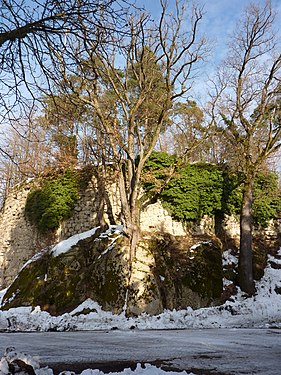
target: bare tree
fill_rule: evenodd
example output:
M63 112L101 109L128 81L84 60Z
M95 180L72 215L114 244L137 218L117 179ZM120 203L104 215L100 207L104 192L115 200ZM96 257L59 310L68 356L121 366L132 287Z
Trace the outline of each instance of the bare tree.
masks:
M122 23L125 2L113 0L70 0L61 2L53 0L34 0L30 1L22 0L1 0L0 15L0 100L1 112L0 123L6 122L12 119L21 118L24 114L28 115L31 104L38 96L37 88L49 90L53 87L53 81L57 79L55 68L59 63L57 51L67 51L68 59L64 59L64 64L73 62L72 56L75 52L76 48L73 43L77 44L84 39L83 27L87 25L88 32L88 36L92 46L96 45L102 41L101 32L97 38L96 29L103 30L103 42L106 38L107 33L120 28Z
M93 109L98 118L96 125L105 138L111 149L110 156L117 169L117 175L122 207L122 220L125 232L129 238L131 251L130 258L132 262L139 237L139 219L141 207L141 178L144 166L155 146L161 132L167 123L170 111L173 105L179 98L183 98L190 89L195 67L202 61L207 52L205 39L198 36L198 28L202 15L202 9L195 7L191 8L185 1L175 1L175 9L171 15L167 10L167 1L160 0L162 11L158 22L151 21L147 14L140 14L128 18L127 22L130 32L117 45L113 42L119 37L112 32L112 43L95 48L88 48L82 59L77 59L79 77L83 79L78 87L72 84L67 70L63 69L63 75L65 82L65 89L72 91L72 95L76 92L85 105ZM85 37L88 31L85 27Z
M92 48L105 41L109 33L118 30L121 35L124 29L124 16L128 5L126 0L69 0L65 1L47 0L0 0L0 126L0 153L6 163L14 163L13 171L23 167L26 163L20 163L18 156L12 160L15 155L11 150L11 144L7 144L4 135L10 132L9 128L13 128L13 134L24 137L24 144L34 145L34 139L28 142L30 127L25 125L32 121L31 115L38 109L39 102L46 93L53 93L54 82L58 81L57 69L62 62L58 53L63 51L65 68L73 66L75 61L74 57L78 51L83 54L82 45L90 43ZM84 34L85 26L87 29L87 43Z
M263 166L270 156L277 152L281 146L281 124L280 120L281 100L281 65L280 40L274 28L275 15L272 9L270 1L266 1L264 6L253 3L246 8L229 44L229 52L228 57L218 73L216 90L213 98L216 108L216 120L221 119L221 130L225 140L225 144L228 149L225 155L229 163L242 172L244 176L243 187L243 199L241 208L240 223L239 283L242 290L251 295L255 293L252 262L252 212L253 186L257 173Z

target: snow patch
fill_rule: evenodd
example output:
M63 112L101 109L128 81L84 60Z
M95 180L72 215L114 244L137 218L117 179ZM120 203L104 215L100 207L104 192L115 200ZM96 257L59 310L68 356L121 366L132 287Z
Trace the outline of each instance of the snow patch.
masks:
M54 375L53 370L48 367L40 368L39 359L23 353L17 352L15 348L11 347L12 348L7 348L3 356L0 361L0 375L11 375L11 371L17 372L17 375L28 375L32 374L39 375ZM127 375L164 375L168 372L163 370L162 369L148 363L144 365L138 363L135 370L133 370L130 368L125 368L122 373L122 374ZM98 369L87 369L82 371L80 375L104 375L104 372ZM170 375L195 375L192 373L188 373L185 371L178 372L170 371L168 373ZM60 373L59 375L73 375L74 373L67 370ZM120 372L112 372L109 374L114 375L121 374Z
M81 233L75 235L67 239L60 242L56 245L55 245L51 251L51 252L54 258L62 254L67 252L80 241L80 240L85 239L95 234L95 233L99 227L97 227L88 231Z
M52 255L55 257L67 252L81 240L85 239L89 237L93 236L100 227L96 227L88 231L77 234L67 239L62 241L56 245L55 245L51 251ZM99 236L99 239L106 238L110 235L113 234L117 233L121 233L123 229L123 227L119 225L115 225L113 226L109 226L109 228Z

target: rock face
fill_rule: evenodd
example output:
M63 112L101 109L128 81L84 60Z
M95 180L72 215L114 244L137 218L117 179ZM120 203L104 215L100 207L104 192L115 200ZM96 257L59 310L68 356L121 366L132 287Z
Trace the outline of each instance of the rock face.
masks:
M196 308L219 302L222 291L222 272L221 249L214 241L203 242L190 248L170 236L166 236L161 239L144 239L137 250L137 255L132 267L132 272L129 272L127 238L113 233L106 237L99 229L95 234L85 239L81 240L68 251L57 256L53 255L50 249L45 250L23 268L16 279L8 289L3 300L3 309L20 306L38 306L52 314L57 315L71 311L89 297L98 302L104 310L108 310L118 314L125 310L128 316L137 315L143 312L150 314L159 314L165 309L180 309L189 306Z
M110 235L105 238L100 237L102 230L97 230L95 234L83 240L81 240L68 251L58 256L53 255L51 249L46 249L33 260L26 265L9 288L4 298L4 308L8 308L18 306L34 306L38 305L44 310L56 315L69 311L76 307L86 299L90 298L96 301L106 310L110 310L116 313L120 313L125 302L126 288L126 260L124 256L124 250L115 234ZM114 240L116 246L111 246ZM111 249L107 251L110 245Z
M25 206L28 194L33 187L36 181L32 181L16 187L8 197L3 207L0 211L0 290L6 288L14 279L25 262L44 247L90 229L98 225L97 214L99 203L98 183L94 175L84 190L80 192L79 199L73 211L72 216L63 222L56 232L41 235L28 221L25 214ZM175 236L185 236L189 233L182 223L174 221L167 211L162 206L159 200L154 204L148 206L141 214L141 231L156 232L163 231ZM106 194L105 217L106 221L110 224L118 224L120 212L120 202L118 189L116 183L112 182L107 188ZM210 224L206 225L205 219L195 229L196 233L206 233L210 234L212 225Z
M161 237L157 237L151 242L150 247L155 259L155 267L153 271L160 292L163 309L181 309L187 306L194 308L209 306L220 302L223 287L222 280L223 276L222 271L222 252L219 242L214 240L201 241L192 246L186 241L172 237L168 233Z
M25 216L25 205L28 193L32 187L33 182L15 188L6 201L0 213L0 290L11 284L5 297L5 308L23 305L40 305L42 309L57 315L71 310L89 297L99 303L104 309L119 313L125 308L128 315L143 313L157 314L166 309L180 309L189 306L196 308L216 303L220 300L222 289L221 246L214 239L215 225L212 219L206 217L198 225L188 229L181 223L175 222L159 202L148 206L141 214L141 229L144 236L137 249L136 256L129 273L128 260L128 248L125 237L119 238L114 242L114 246L108 251L108 245L113 238L99 238L99 233L81 241L68 252L57 257L53 257L50 252L50 245L96 226L99 197L97 180L93 177L84 191L80 191L80 197L74 209L71 217L64 221L56 232L43 236L29 223ZM260 231L254 247L254 270L256 278L261 278L267 257L270 242L273 248L277 250L281 227L280 223L274 223L264 233ZM232 218L224 218L219 237L225 249L233 249L236 255L239 244L239 223ZM105 217L108 223L117 224L120 212L120 201L116 184L112 183L108 189L106 198ZM35 260L31 262L19 272L26 261L43 248L47 249ZM193 247L198 238L200 245Z

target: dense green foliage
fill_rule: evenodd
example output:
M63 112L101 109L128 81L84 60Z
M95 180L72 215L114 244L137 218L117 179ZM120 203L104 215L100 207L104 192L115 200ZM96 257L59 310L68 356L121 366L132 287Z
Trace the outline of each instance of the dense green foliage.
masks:
M254 225L265 227L268 224L269 220L277 218L281 212L281 192L279 186L277 173L267 172L262 173L260 172L257 176L254 184L253 215ZM224 172L224 187L222 201L222 209L224 213L238 215L240 211L242 196L242 191L243 175L238 173L233 173L226 169Z
M72 210L79 196L79 191L78 178L69 170L66 171L50 178L45 179L41 187L36 189L31 190L28 196L25 208L25 212L27 217L31 223L36 225L41 232L45 232L49 230L58 228L61 222L65 219L70 216Z
M163 183L167 177L170 173L171 169L176 161L175 157L164 152L153 152L146 164L144 169L143 180L143 186L146 191L154 193L157 188L163 185Z
M160 153L154 152L146 165L144 183L144 188L148 191L152 192L156 191L159 186L167 181L159 196L163 204L169 211L175 219L186 222L199 220L205 215L213 216L217 213L221 213L233 215L238 215L241 208L243 175L239 173L235 173L229 170L226 166L222 166L210 164L190 164L178 165L172 177L168 181L167 178L172 168L176 161L174 157L161 152ZM271 218L276 218L281 212L281 194L278 184L278 176L274 173L269 172L265 173L260 173L257 177L254 189L254 201L253 205L254 221L256 225L265 226Z
M256 180L254 188L254 200L253 204L254 218L255 223L260 225L265 226L270 219L278 217L281 212L281 194L279 186L278 176L274 173L267 173L265 174L259 173Z
M221 171L212 165L191 164L193 165L186 164L185 166L180 169L177 177L172 179L166 188L161 192L161 198L166 208L173 213L173 216L182 221L196 220L200 219L203 215L213 215L216 211L221 209L221 200L223 180Z

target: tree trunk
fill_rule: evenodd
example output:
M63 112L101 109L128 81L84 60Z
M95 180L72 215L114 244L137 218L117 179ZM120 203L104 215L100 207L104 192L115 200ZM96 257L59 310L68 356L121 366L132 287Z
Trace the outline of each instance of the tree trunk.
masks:
M102 227L106 227L106 222L104 217L105 211L105 193L106 189L105 184L105 166L102 164L99 168L99 165L96 170L96 174L98 193L99 199L98 197L97 217L98 225Z
M240 248L239 259L238 280L241 290L245 292L249 295L254 295L256 291L253 276L252 248L252 211L253 189L253 183L254 179L252 178L245 182L243 193L243 198L240 216Z
M131 268L135 255L137 243L139 239L140 230L139 227L139 216L140 214L138 204L138 195L132 197L132 193L128 193L125 182L127 177L126 172L122 170L122 165L118 172L119 177L118 180L120 196L121 204L121 216L125 234L128 236L130 243L129 264L130 268ZM131 186L131 181L127 184Z

